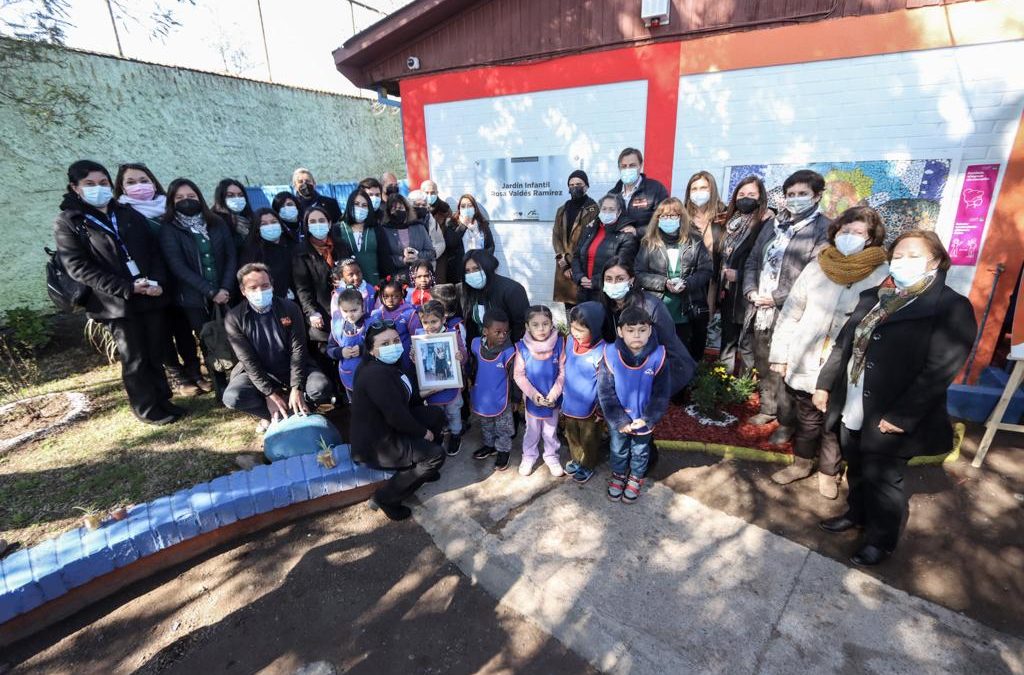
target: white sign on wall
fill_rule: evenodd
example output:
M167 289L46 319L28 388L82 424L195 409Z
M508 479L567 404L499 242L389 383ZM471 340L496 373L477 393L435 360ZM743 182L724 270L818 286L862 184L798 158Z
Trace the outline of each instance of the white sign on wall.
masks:
M543 156L493 158L476 160L476 196L493 221L548 220L568 198L567 185L568 174L577 168L564 154Z

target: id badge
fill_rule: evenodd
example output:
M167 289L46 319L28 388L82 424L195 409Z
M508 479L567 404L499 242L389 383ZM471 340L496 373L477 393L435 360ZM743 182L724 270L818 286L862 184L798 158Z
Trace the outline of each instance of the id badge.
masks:
M134 278L140 276L140 272L139 268L137 264L132 258L127 261L127 268L130 274Z

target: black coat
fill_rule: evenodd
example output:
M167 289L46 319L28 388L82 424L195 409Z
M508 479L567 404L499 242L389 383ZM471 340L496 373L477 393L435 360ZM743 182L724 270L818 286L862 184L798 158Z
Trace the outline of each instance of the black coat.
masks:
M485 269L487 276L487 284L482 290L473 289L463 282L459 287L463 315L467 329L467 344L472 338L481 335L475 319L477 305L484 304L485 310L495 308L503 311L510 317L510 340L514 343L525 335L526 314L530 305L525 289L520 283Z
M444 263L445 277L447 283L461 283L464 278L464 259L466 251L463 242L463 237L467 228L458 221L458 213L451 215L451 217L442 229L445 241ZM481 223L480 228L484 236L484 250L493 255L495 250L495 241L489 223Z
M793 236L783 255L777 288L772 294L777 308L781 308L787 298L792 285L803 270L812 260L816 259L821 250L828 246L828 230L831 220L822 213L818 213L814 221L809 223ZM764 250L775 237L774 227L769 220L760 230L745 264L743 283L744 296L758 290L760 274L763 266Z
M584 226L571 262L573 278L577 285L579 302L586 301L599 293L603 284L603 265L613 257L620 257L633 264L638 248L638 240L636 236L622 231L622 228L636 224L624 216L610 226L604 226L598 218ZM589 292L579 286L582 279L588 276L588 269L590 262L589 249L598 232L602 227L606 230L605 237L598 246L594 256L593 273L591 280L592 287Z
M670 196L666 187L658 181L641 173L642 181L626 205L625 215L636 224L638 238L642 238L657 206ZM620 179L610 191L611 194L621 195L623 185Z
M679 269L686 286L682 294L684 309L687 304L706 308L708 289L712 276L712 260L699 234L691 232L684 242L680 244ZM635 263L637 281L643 289L662 298L666 292L666 284L668 277L668 256L665 248L650 249L641 245Z
M300 212L299 222L304 222L303 214L309 209L315 206L323 209L327 214L331 224L337 224L341 219L342 211L337 200L331 197L325 196L317 193L313 200L307 201L300 196L296 196L295 200Z
M744 240L730 252L723 249L720 252L720 267L736 270L736 282L722 282L721 300L719 305L723 319L735 323L743 323L750 304L743 292L746 262L757 240L762 228L773 220L770 214L760 223L754 224Z
M400 228L386 225L378 229L377 246L384 249L383 254L379 254L378 259L384 262L386 268L381 271L382 276L407 274L408 264L404 262L404 248L401 244L399 237ZM425 225L417 221L408 224L409 242L409 247L416 249L419 253L418 258L433 262L436 258L436 254Z
M230 310L225 317L225 332L238 361L231 373L231 379L245 372L253 384L265 397L281 389L268 375L266 367L261 363L245 328L246 320L254 311L248 301L243 301ZM275 324L284 344L291 345L290 374L289 387L305 389L306 377L315 367L308 352L303 316L299 307L290 300L275 297L272 302L271 311L277 320Z
M270 270L274 288L274 296L285 298L289 289L293 288L293 254L296 246L288 236L282 235L277 243L261 240L257 242L249 242L240 255L238 263L240 268L246 264L256 262L265 264Z
M360 422L351 426L351 450L353 459L362 464L400 468L408 456L402 451L401 436L423 438L428 430L411 413L411 405L422 404L417 395L411 394L402 379L403 372L398 364L386 364L371 356L366 356L356 370L352 395L352 419ZM413 391L417 392L417 384L413 378L408 378Z
M130 255L137 265L142 276L159 282L165 289L164 295L153 297L133 293L134 282L115 238L85 217L86 212L109 225L110 221L103 213L85 204L75 196L67 195L61 205L62 211L55 220L54 233L58 254L69 276L92 289L85 305L89 316L98 320L125 318L130 315L162 308L168 304L167 273L157 240L145 218L131 207L111 202L109 210L116 217L120 235Z
M199 249L193 233L176 222L162 224L159 237L162 251L171 275L175 280L175 301L179 306L189 308L206 308L210 299L221 289L233 291L237 288L237 252L233 234L222 220L215 218L206 224L217 271L220 277L219 283L211 283L203 276Z
M882 454L906 458L948 452L952 446L952 429L947 410L947 389L964 364L975 339L977 328L973 307L968 299L945 285L945 273L940 273L930 288L877 327L869 340L862 377L864 417L860 447L861 453ZM869 289L861 294L858 305L838 336L834 347L818 378L817 387L830 392L826 416L826 428L837 429L846 399L848 363L852 355L854 331L861 320L877 304L877 289ZM882 434L877 427L882 419L904 430L904 434Z
M318 313L323 321L324 329L309 328L309 338L318 342L327 342L331 317L331 298L334 288L330 267L327 262L316 250L307 238L296 247L292 263L292 276L293 286L300 306L307 319ZM332 232L331 237L333 244L333 259L336 263L351 256L351 250L341 238Z

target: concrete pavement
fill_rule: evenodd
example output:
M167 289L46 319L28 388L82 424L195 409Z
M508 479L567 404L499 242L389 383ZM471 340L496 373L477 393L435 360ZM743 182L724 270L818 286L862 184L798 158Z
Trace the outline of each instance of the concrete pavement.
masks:
M638 503L626 506L605 499L606 467L583 486L551 477L542 464L530 478L517 475L518 452L507 472L494 473L491 460L474 461L469 454L476 444L467 437L464 451L445 465L441 481L421 488L413 514L444 553L475 581L509 607L525 615L602 671L628 674L848 672L891 673L1024 673L1024 643L933 603L914 597L780 536L713 509L657 483L648 483Z

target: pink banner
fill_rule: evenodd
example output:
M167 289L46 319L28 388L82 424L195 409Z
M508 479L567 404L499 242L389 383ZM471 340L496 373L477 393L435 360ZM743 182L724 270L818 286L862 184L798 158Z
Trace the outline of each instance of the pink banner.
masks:
M976 265L982 242L983 234L993 195L999 170L999 164L970 165L966 168L965 177L958 203L957 212L948 249L953 265Z

